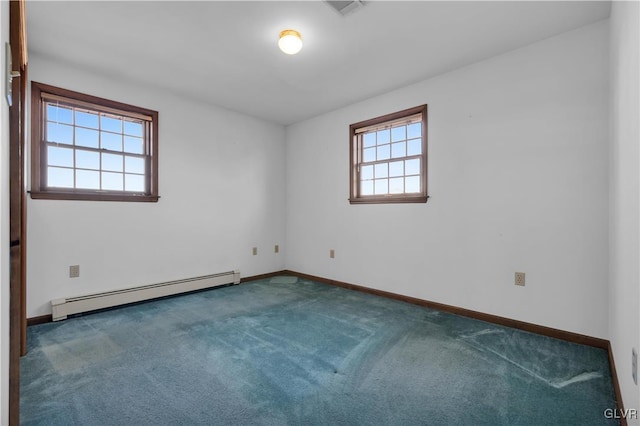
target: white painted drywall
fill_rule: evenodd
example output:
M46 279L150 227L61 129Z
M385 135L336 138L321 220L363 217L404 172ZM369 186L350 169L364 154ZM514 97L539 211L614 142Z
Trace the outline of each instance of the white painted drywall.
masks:
M0 425L7 425L9 417L8 413L9 401L9 282L10 277L9 268L9 147L9 108L5 96L5 83L6 74L4 44L9 41L9 1L0 1L0 47L2 51L0 55L0 67L2 98L0 102L0 240Z
M640 89L639 43L640 9L638 2L625 2L617 1L612 3L610 22L611 38L610 61L611 139L610 150L610 273L609 334L625 408L640 410L640 399L638 387L632 380L631 367L632 348L640 351L640 316L639 312L640 298L640 155L639 107ZM637 418L629 424L640 424Z
M508 53L287 127L287 269L598 337L607 338L608 98L608 21L602 21ZM429 201L425 204L349 205L348 125L352 123L426 103L429 108ZM526 287L514 286L515 271L526 272ZM336 249L336 259L328 258L331 249Z
M27 317L51 313L50 300L59 297L79 295L239 269L244 277L284 269L284 251L274 255L273 246L278 243L284 249L285 181L284 127L219 108L188 100L181 96L142 87L120 80L116 76L100 77L99 72L78 69L71 64L62 64L31 53L29 66L30 78L35 81L157 110L159 114L159 190L161 198L158 203L139 203L33 200L28 201L28 270ZM80 278L69 279L69 265L80 264ZM259 246L259 256L252 256L251 249Z

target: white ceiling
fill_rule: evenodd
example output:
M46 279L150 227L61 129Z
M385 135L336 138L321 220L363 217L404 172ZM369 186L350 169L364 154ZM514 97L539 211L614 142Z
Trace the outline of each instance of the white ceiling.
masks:
M68 62L111 77L131 80L278 123L290 124L439 74L608 17L610 12L610 2L580 1L499 2L371 1L354 13L342 16L323 1L254 2L238 1L233 2L211 1L186 2L148 1L75 1L69 2L27 1L27 38L30 52ZM300 31L304 41L303 50L294 57L278 51L277 38L280 31L289 27Z

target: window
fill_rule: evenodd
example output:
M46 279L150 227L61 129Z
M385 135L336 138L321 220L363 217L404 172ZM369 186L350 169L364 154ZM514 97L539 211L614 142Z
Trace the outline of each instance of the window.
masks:
M32 165L31 198L84 200L156 202L158 197L158 112L37 83L32 81Z
M423 203L427 201L427 105L413 108L350 125L350 152L351 158L350 203Z

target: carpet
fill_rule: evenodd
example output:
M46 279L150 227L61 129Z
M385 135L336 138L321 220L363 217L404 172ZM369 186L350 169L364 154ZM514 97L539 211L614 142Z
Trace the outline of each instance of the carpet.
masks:
M617 407L606 351L396 301L300 279L296 283L283 278L260 280L76 317L60 322L33 326L28 329L28 355L21 360L21 418L24 425L516 425L613 425L619 421L605 418L604 410Z

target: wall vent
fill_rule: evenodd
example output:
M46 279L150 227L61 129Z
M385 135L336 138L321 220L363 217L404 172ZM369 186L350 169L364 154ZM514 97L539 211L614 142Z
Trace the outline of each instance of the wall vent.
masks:
M341 1L325 0L331 7L343 16L348 14L364 6L364 2L360 0L355 0L351 1L349 0Z

